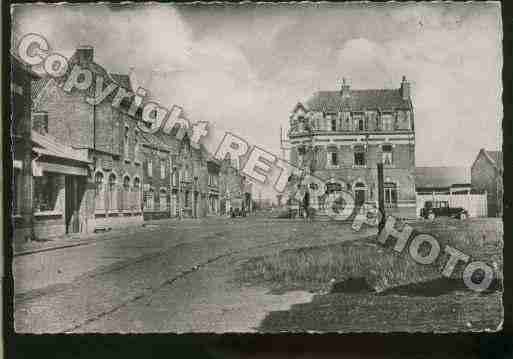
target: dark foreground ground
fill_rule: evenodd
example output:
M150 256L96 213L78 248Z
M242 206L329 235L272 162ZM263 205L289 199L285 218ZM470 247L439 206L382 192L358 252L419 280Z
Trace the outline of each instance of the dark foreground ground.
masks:
M430 233L437 238L442 247L448 244L470 256L472 260L484 261L497 269L494 280L487 291L479 293L467 288L462 279L463 265L458 265L450 278L442 277L441 272L447 260L447 256L442 256L431 266L420 265L412 260L407 253L399 255L390 249L391 244L384 246L378 243L375 236L341 243L286 250L272 256L254 258L244 263L239 275L245 281L267 285L271 292L285 293L289 290L308 290L316 293L311 302L295 304L288 310L271 312L258 328L265 332L296 331L377 332L402 331L437 332L460 331L495 331L500 329L503 317L502 300L502 224L492 219L476 219L466 221L441 220L433 222L422 221L410 223L420 233Z
M369 242L376 230L368 226L355 233L348 224L326 222L306 223L301 221L275 220L248 217L244 219L212 219L180 222L164 221L150 228L113 233L105 238L81 246L59 249L16 257L14 263L15 285L15 327L17 332L32 333L62 332L73 333L98 332L102 333L195 332L340 331L443 331L497 329L502 315L499 292L493 292L481 295L457 287L433 294L407 290L377 294L357 280L349 288L324 281L333 277L333 273L317 271L318 279L307 283L300 281L276 281L269 277L264 281L248 275L248 266L268 258L279 259L283 253L288 253L290 263L284 268L293 268L295 251L308 252L310 247L344 246L355 262L365 267ZM492 225L492 230L478 234L488 251L496 252L494 259L502 261L501 246L486 238L493 232L500 233L500 227ZM344 256L331 255L328 264L335 262ZM372 273L364 269L361 274ZM478 247L474 253L483 252Z

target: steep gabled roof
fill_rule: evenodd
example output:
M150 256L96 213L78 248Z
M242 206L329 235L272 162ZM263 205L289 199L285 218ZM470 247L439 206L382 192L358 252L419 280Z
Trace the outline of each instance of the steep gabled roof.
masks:
M502 151L491 151L485 150L486 155L488 155L491 160L496 168L503 170L503 160Z
M489 151L482 148L476 157L472 166L473 167L481 156L485 158L493 167L500 171L503 171L503 158L502 151Z
M304 103L309 110L328 112L338 112L347 109L355 111L369 109L392 110L399 108L407 109L411 108L411 103L410 99L404 100L402 97L399 89L367 89L349 90L349 96L343 97L340 91L321 91L317 92L309 99Z
M465 167L451 166L446 167L415 167L415 186L418 188L447 188L457 184L469 184L471 181L469 168Z

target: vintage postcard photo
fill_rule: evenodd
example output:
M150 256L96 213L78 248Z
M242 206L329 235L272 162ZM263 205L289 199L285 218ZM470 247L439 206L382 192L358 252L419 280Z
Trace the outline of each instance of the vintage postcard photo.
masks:
M498 2L446 3L152 3L12 4L11 8L10 84L12 161L11 210L14 290L14 325L17 333L111 333L442 332L496 332L503 327L503 280L502 33L501 8Z

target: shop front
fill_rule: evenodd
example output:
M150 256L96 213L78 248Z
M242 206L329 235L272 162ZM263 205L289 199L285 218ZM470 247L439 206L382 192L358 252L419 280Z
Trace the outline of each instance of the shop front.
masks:
M87 231L87 221L89 216L86 198L86 192L89 162L86 153L58 143L49 137L33 132L32 135L34 159L32 161L32 192L33 234L36 239L42 239Z

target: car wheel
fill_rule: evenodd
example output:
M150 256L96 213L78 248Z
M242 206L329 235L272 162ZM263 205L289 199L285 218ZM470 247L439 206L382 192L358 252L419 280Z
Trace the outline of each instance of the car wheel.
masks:
M430 220L434 220L436 216L435 215L434 213L429 213L427 218Z
M465 213L460 213L459 218L461 220L463 220L467 218L467 214Z

